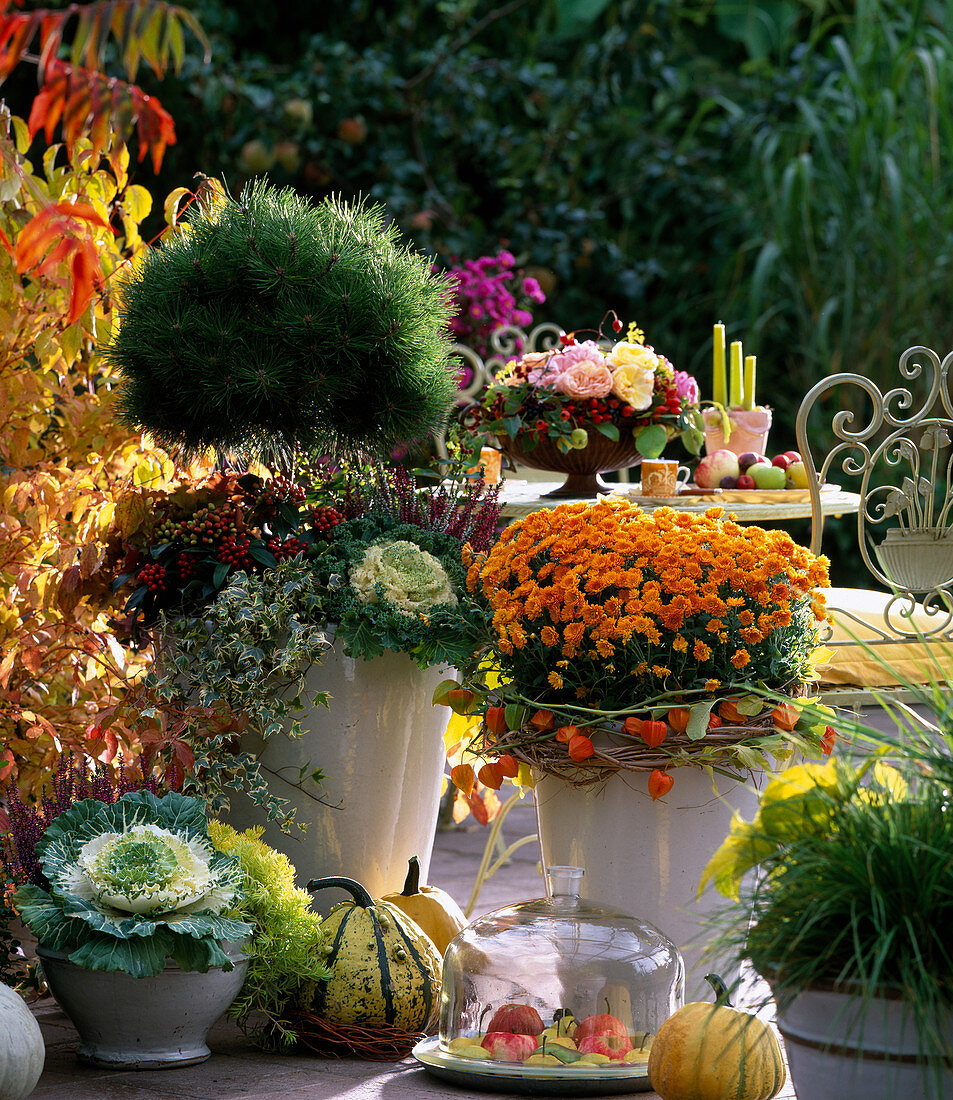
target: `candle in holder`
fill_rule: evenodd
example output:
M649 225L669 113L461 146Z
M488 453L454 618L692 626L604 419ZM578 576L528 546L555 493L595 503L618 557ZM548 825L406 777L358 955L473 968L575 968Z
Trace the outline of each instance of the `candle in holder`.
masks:
M745 357L744 366L744 381L743 404L744 409L750 411L755 408L755 389L756 367L756 358L753 354Z
M741 406L743 398L742 367L742 341L733 341L730 346L730 378L728 400L729 407L737 407Z
M726 332L724 324L720 322L714 325L713 358L713 401L723 406L727 403L726 345Z

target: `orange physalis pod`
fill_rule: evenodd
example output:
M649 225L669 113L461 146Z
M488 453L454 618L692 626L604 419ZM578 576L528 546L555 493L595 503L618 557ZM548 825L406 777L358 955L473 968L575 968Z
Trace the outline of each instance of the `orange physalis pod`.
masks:
M541 732L552 729L555 724L555 717L552 711L541 709L534 714L530 720L530 724L536 729Z
M507 724L505 718L505 708L502 706L489 706L486 711L484 717L485 724L490 733L495 736L501 736L507 732Z
M797 723L799 716L798 708L790 704L782 704L772 710L772 717L773 723L776 727L785 731L793 731Z
M579 727L573 725L569 725L557 728L555 735L556 740L563 743L568 743L572 738L580 733Z
M645 721L642 723L641 738L651 747L656 747L664 741L668 733L668 727L666 723L662 721Z
M721 717L713 712L709 714L707 728L710 730L718 728L723 725Z
M623 731L628 734L634 736L640 736L642 732L643 721L637 717L631 716L626 718L623 724Z
M474 694L472 690L462 687L458 687L450 690L447 694L447 701L450 707L456 714L463 715L467 715L474 700Z
M496 764L504 778L515 778L519 770L519 762L512 754L504 754L496 759Z
M485 764L481 767L477 777L480 783L494 790L499 790L502 785L503 779L503 775L498 763L494 761Z
M822 750L824 754L829 756L832 752L835 746L837 734L835 728L826 725L824 734L821 739Z
M686 731L691 712L688 708L681 707L670 709L667 716L668 723L676 733L685 733Z
M469 796L472 792L475 785L476 779L473 767L469 764L458 764L451 769L450 776L452 782L465 796Z
M653 801L657 800L665 795L671 790L674 785L674 780L668 773L660 769L654 769L650 774L648 782L648 790Z
M594 754L594 748L591 739L583 734L577 734L568 742L568 751L569 755L574 761L579 762L589 758Z
M748 723L748 717L738 711L735 699L725 699L719 706L719 713L722 719L730 725L740 725Z

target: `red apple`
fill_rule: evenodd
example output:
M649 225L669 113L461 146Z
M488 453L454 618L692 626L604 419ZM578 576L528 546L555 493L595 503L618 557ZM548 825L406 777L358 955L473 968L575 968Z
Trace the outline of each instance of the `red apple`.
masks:
M591 1036L604 1036L609 1035L628 1038L628 1030L621 1020L608 1013L603 1013L587 1017L578 1023L577 1028L573 1035L578 1047L580 1040Z
M784 453L784 457L788 458L789 462L802 462L802 457L800 453L794 450L790 450L785 452Z
M701 459L696 469L694 477L695 484L702 488L713 488L718 487L722 479L727 476L737 477L739 470L738 460L734 453L726 449L721 449L712 452Z
M583 1053L595 1053L604 1055L613 1060L622 1060L625 1054L633 1048L629 1035L603 1034L592 1034L577 1042L577 1050Z
M754 478L747 474L741 474L738 478L736 484L736 488L746 490L757 488L754 479Z
M509 1032L490 1031L484 1037L481 1044L494 1060L520 1062L526 1059L536 1051L538 1044L534 1036Z
M502 1032L532 1036L539 1036L543 1031L545 1026L537 1010L531 1006L523 1004L507 1004L497 1009L491 1018L487 1027L487 1033Z
M781 469L785 470L792 460L786 454L778 454L771 461L772 465Z

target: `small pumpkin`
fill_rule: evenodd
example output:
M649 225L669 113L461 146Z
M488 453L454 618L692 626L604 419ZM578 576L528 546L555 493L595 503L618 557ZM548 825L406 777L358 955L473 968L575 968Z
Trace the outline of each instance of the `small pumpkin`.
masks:
M389 1025L412 1031L423 1030L433 1019L439 999L441 958L431 940L415 921L395 905L383 900L373 901L363 886L348 878L330 877L308 882L309 892L336 886L349 892L354 900L335 905L321 926L329 941L327 963L332 976L319 985L314 1004L315 1010L332 1023L380 1027Z
M39 1025L24 1001L12 988L0 982L0 1099L5 1100L23 1100L32 1093L42 1073L45 1059L45 1046Z
M467 924L467 919L456 901L442 889L428 885L420 886L420 864L417 855L409 859L408 871L401 893L385 894L381 900L397 906L414 920L429 936L442 956L450 942Z
M692 1002L677 1011L662 1024L653 1042L647 1069L650 1083L663 1100L769 1100L777 1095L787 1078L779 1043L772 1030L755 1016L731 1007L723 980L716 975L705 975L716 991L716 1003Z

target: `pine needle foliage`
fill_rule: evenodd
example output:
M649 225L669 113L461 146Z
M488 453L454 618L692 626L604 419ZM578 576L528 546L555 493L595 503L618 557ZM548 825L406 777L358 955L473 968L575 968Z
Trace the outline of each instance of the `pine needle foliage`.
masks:
M123 374L119 416L127 424L189 457L211 449L243 456L272 456L304 451L383 454L396 443L424 436L443 425L456 393L456 378L450 364L446 289L423 257L400 243L398 227L386 221L383 207L328 198L315 206L290 188L279 190L255 180L235 199L204 203L186 229L152 251L120 287L120 327L106 354Z

